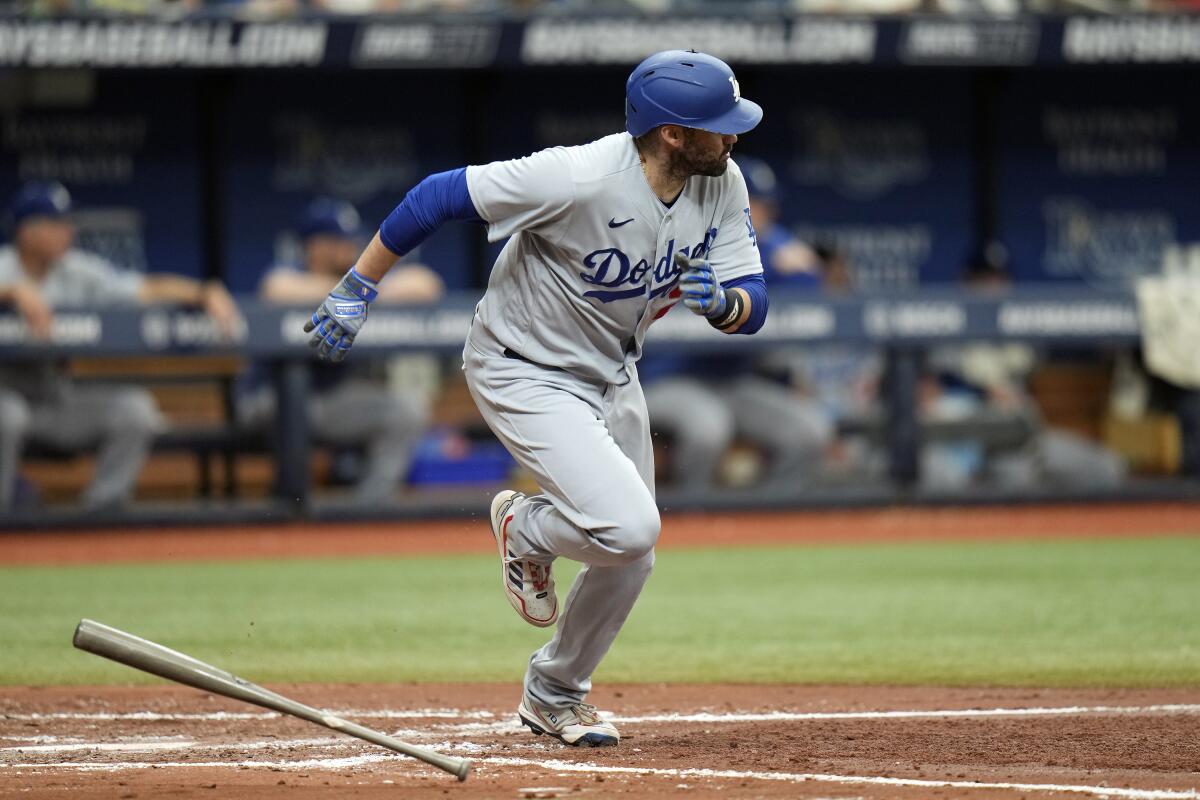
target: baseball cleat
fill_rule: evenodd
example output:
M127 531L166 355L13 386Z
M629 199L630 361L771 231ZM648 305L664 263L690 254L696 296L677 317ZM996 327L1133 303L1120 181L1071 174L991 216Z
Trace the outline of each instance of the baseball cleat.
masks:
M592 747L615 746L619 743L619 734L613 725L600 717L595 706L583 703L572 704L565 710L548 710L539 708L523 698L518 710L519 720L536 735L546 734L558 739L567 745Z
M517 559L509 547L507 529L513 518L513 508L526 498L524 494L506 489L495 496L491 505L491 524L502 564L502 583L510 604L525 621L537 627L548 627L555 623L558 616L557 599L550 566L536 564L524 559Z

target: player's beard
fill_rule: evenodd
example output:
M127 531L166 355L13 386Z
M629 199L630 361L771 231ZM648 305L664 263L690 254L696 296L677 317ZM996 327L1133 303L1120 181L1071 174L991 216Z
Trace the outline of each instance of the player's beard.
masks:
M670 172L681 178L697 175L709 177L718 177L724 174L728 167L728 159L723 156L731 152L731 146L723 146L714 154L712 150L704 148L696 132L686 128L683 130L684 146L671 154Z

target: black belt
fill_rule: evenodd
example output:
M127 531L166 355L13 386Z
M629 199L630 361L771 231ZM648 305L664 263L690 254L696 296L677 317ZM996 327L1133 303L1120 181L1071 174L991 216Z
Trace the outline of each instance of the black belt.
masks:
M532 360L509 348L505 347L503 350L503 355L507 358L524 361L525 362L544 369L559 370L561 368L545 365Z
M503 355L507 358L525 361L529 363L535 363L518 353L507 347L503 348Z

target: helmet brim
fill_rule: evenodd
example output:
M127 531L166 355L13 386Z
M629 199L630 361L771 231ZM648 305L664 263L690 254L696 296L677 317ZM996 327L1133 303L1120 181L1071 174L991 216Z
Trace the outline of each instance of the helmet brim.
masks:
M760 122L763 116L763 108L756 103L743 97L730 109L721 115L689 125L691 127L722 135L743 134L755 128Z

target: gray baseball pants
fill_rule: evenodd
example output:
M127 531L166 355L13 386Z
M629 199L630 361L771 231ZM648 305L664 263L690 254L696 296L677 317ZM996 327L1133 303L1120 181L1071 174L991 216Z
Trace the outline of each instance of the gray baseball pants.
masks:
M81 499L86 507L103 507L125 503L131 498L140 472L156 435L165 429L166 424L152 396L144 389L132 386L70 385L62 398L50 403L30 404L16 392L0 393L0 509L10 505L23 444L27 440L43 442L66 451L98 448L94 476Z
M582 701L591 689L591 677L623 625L652 570L660 520L654 494L652 449L645 400L633 366L629 383L619 386L595 381L505 355L504 350L477 321L464 348L464 367L468 386L486 422L517 461L534 476L542 491L518 506L508 529L514 555L547 565L560 555L585 564L567 595L552 640L532 655L525 677L525 692L532 702L554 710Z
M370 381L351 379L309 397L306 408L308 423L312 431L322 443L340 446L363 446L366 452L366 462L362 477L355 489L355 500L368 506L388 502L403 482L411 462L413 449L426 429L428 421L428 405L418 393L394 393L384 385ZM239 424L246 428L257 428L272 424L276 417L276 397L273 389L265 388L242 399L238 411Z
M836 437L834 424L816 401L801 396L779 383L755 376L740 377L727 386L717 386L692 377L671 376L652 383L645 392L653 428L673 433L671 478L676 485L695 490L709 488L717 484L717 466L736 435L741 435L770 452L773 461L763 483L783 489L797 489L818 469L823 451Z

